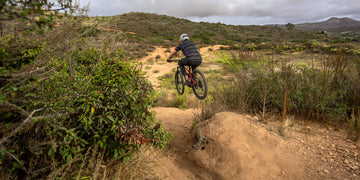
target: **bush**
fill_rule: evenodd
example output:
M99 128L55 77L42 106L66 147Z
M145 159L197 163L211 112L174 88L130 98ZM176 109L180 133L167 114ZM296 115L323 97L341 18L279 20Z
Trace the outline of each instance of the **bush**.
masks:
M119 50L116 57L108 55L94 48L81 50L73 51L71 58L60 58L52 61L33 73L17 74L11 74L5 77L12 77L18 81L7 81L0 95L1 116L0 165L1 171L5 173L7 178L23 178L27 177L34 178L46 177L49 173L66 166L73 167L75 173L80 166L71 166L74 162L82 160L89 148L99 147L99 153L104 152L104 160L121 158L125 160L142 145L151 144L161 148L167 143L170 137L169 133L164 131L161 126L155 127L154 114L148 109L152 106L153 98L153 89L137 66L123 60L124 52ZM57 170L59 176L63 170Z
M238 111L244 113L259 113L264 115L269 112L278 113L284 111L284 103L285 91L287 95L287 106L286 111L290 114L296 115L304 119L331 120L344 121L349 117L349 113L353 109L357 112L360 106L359 91L360 78L359 67L351 63L348 55L343 48L335 54L330 53L320 57L321 68L309 68L309 66L303 64L295 65L285 62L281 64L276 64L272 61L264 59L260 56L252 55L244 53L239 53L239 58L236 57L223 59L224 68L229 72L233 73L234 77L231 81L223 81L224 83L218 86L214 91L210 92L212 99L208 106L216 109L213 110L204 109L208 112L215 112L217 107L222 107L230 111Z
M6 36L0 39L0 41L1 48L0 49L0 67L10 70L15 69L13 70L18 70L24 65L29 63L34 60L35 56L43 49L44 44L43 44L36 40L24 38L16 38L12 36Z

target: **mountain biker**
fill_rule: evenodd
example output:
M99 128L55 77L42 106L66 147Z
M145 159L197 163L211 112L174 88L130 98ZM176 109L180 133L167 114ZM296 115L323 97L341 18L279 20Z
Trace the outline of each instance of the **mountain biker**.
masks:
M193 70L202 63L202 58L196 46L193 42L191 42L188 35L186 34L182 34L179 39L179 44L170 54L167 61L169 62L170 59L180 50L182 51L185 56L185 58L180 60L178 64L179 64L182 74L185 75L185 84L187 84L187 86L190 82L190 80L187 73L186 73L184 65L189 66L191 66Z

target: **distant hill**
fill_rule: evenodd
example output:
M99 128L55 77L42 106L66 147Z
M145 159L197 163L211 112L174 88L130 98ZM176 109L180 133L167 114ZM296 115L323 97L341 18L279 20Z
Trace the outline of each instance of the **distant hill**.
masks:
M331 42L336 41L336 37L318 33L296 29L291 29L269 26L252 25L248 26L238 25L228 25L219 23L193 22L189 20L164 15L137 12L133 12L115 16L99 17L93 17L88 20L102 28L118 30L126 32L133 32L125 37L128 41L141 42L144 44L150 43L151 44L166 46L168 45L173 46L177 44L177 40L179 35L185 32L190 35L191 39L198 44L206 45L213 44L235 45L239 45L240 47L245 44L262 44L270 47L274 44L283 43L304 43L312 40L316 40L320 42Z
M334 34L339 34L356 35L360 35L360 21L345 17L346 18L339 18L333 17L323 22L311 23L296 24L295 26L297 29L313 31L323 31Z

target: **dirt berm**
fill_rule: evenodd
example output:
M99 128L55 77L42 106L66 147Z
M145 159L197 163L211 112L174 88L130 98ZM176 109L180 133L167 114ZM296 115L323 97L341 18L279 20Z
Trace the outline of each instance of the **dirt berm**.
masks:
M191 128L192 124L193 110L181 110L173 108L154 108L158 120L163 121L165 129L173 132L174 138L170 143L168 147L169 155L163 157L160 161L160 165L156 170L156 178L163 179L288 179L308 179L305 170L305 164L303 159L299 156L290 151L283 137L266 130L261 124L251 118L252 117L229 112L225 112L217 114L207 122L198 125L193 129ZM196 142L195 134L199 128L204 137L208 136L207 143L202 144L198 149L191 148Z

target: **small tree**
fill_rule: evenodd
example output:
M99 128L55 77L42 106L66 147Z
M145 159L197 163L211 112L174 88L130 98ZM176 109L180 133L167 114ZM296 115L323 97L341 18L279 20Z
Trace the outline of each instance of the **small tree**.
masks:
M292 30L295 29L295 25L291 23L286 24L285 26L288 30Z

